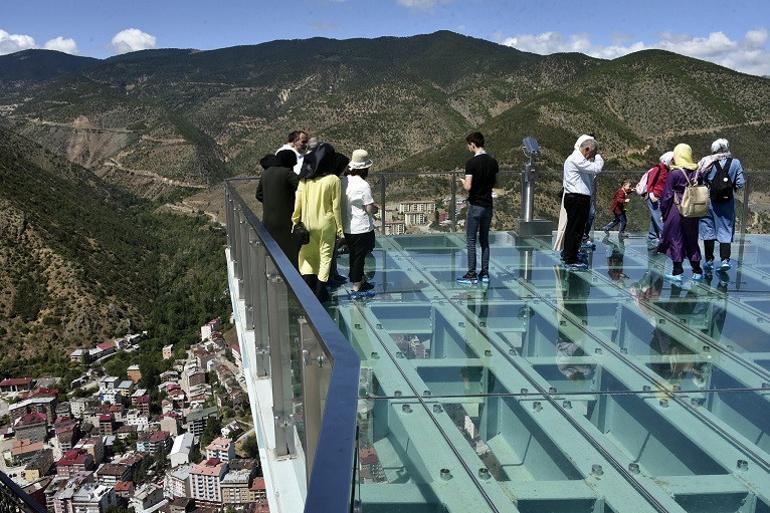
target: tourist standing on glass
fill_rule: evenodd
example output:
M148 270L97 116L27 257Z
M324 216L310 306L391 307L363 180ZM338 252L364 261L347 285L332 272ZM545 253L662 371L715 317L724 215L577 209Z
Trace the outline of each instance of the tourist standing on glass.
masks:
M301 171L304 157L308 147L308 134L305 132L300 130L298 131L293 131L288 135L287 142L276 151L276 154L281 151L286 150L290 150L295 153L297 161L293 169L295 174L299 175Z
M374 249L375 239L374 222L372 216L378 212L378 208L374 203L370 187L366 180L372 162L369 158L368 152L362 149L357 149L352 153L352 157L348 165L347 175L342 178L343 205L342 212L344 234L349 250L349 276L353 293L371 290L373 286L365 281L364 266L367 255Z
M565 268L569 270L587 270L587 264L578 261L578 253L591 206L592 185L595 176L602 171L604 161L598 153L598 143L594 138L588 135L582 135L576 142L574 151L564 162L563 184L564 190L564 206L567 216L567 221L565 229L563 259Z
M654 248L658 246L663 228L663 221L660 209L660 198L662 197L668 173L671 166L674 154L670 151L661 155L658 164L652 168L646 173L647 177L644 196L646 204L650 213L650 222L647 240L648 248Z
M274 155L266 155L260 162L264 169L257 188L256 197L263 205L262 221L273 239L277 242L292 264L296 269L299 249L291 233L292 229L292 214L295 203L295 194L299 180L298 176L293 172L293 168L296 163L296 156L294 152L289 150L283 150Z
M726 139L720 138L713 142L711 147L712 155L706 157L699 162L699 172L702 172L706 183L710 189L710 198L708 215L700 219L699 227L700 237L704 242L704 253L705 259L704 270L708 273L714 269L714 252L716 241L719 245L721 263L717 270L726 271L731 268L731 244L734 238L736 215L736 202L734 192L744 187L745 183L744 171L739 160L732 157L729 148L729 143Z
M489 282L489 262L490 258L489 235L493 211L493 203L492 190L496 183L496 176L499 170L498 162L484 150L485 143L483 135L479 132L473 132L466 137L467 149L475 155L466 162L465 171L465 178L458 179L468 194L466 226L468 269L467 273L456 280L460 283L473 284L479 281ZM480 272L476 274L476 245L477 237L481 248L481 263Z
M316 149L305 157L296 196L292 222L294 227L301 222L309 233L309 242L301 246L299 253L299 270L308 285L322 302L328 299L327 283L329 279L333 251L336 239L343 237L340 205L341 197L340 179L334 174L336 161L334 148L326 143L320 143Z
M673 165L668 174L663 194L660 200L660 206L664 222L664 226L661 236L661 242L658 247L658 252L666 254L673 263L673 270L671 274L667 274L663 277L669 281L680 284L683 280L683 260L688 258L693 272L692 279L696 281L703 278L700 262L701 254L698 242L698 232L699 218L682 218L676 205L681 202L685 187L699 180L698 165L692 159L692 148L686 144L678 144L674 149Z

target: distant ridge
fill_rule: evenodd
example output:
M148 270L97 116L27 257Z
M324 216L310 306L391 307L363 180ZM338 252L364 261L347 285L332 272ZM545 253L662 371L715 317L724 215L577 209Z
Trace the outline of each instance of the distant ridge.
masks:
M13 83L36 82L48 80L64 74L82 71L99 63L99 59L72 55L57 51L51 50L33 49L0 56L0 83Z

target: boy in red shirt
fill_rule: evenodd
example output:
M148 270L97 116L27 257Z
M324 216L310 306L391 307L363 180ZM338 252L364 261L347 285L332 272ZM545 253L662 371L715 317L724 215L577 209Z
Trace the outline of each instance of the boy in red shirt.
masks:
M609 211L615 215L615 219L603 227L603 230L606 236L609 236L609 231L619 224L620 228L618 234L618 239L621 240L626 237L625 230L627 223L627 218L625 208L626 203L630 202L630 198L628 196L633 189L630 181L626 180L616 192L614 196Z

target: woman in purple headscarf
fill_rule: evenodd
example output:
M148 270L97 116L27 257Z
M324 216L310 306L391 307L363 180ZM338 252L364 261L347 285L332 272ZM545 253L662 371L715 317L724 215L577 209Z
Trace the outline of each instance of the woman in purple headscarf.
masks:
M689 261L693 272L692 279L697 281L703 278L702 269L700 264L701 254L698 242L699 228L699 218L682 218L676 205L681 201L685 187L699 179L697 171L698 165L692 160L692 148L686 144L679 144L674 149L674 158L672 167L667 176L663 196L660 200L660 206L664 225L657 251L666 254L673 262L673 272L664 276L668 281L680 284L683 280L683 262L685 258Z

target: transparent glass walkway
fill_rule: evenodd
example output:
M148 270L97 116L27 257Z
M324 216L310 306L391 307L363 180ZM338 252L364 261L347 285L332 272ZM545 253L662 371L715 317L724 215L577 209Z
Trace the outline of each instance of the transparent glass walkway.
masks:
M362 359L355 494L363 512L465 512L580 513L660 511L770 513L770 237L752 236L732 248L740 266L697 283L672 286L661 278L669 263L665 256L648 253L643 239L598 241L587 273L565 273L548 241L519 240L505 232L492 236L490 284L468 286L454 283L466 266L465 238L457 234L379 237L373 260L368 262L377 296L368 300L350 300L345 285L337 290L328 309ZM347 275L347 256L338 259L341 274Z

